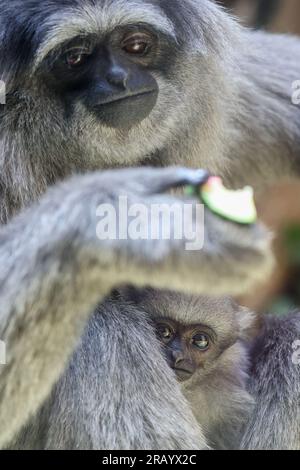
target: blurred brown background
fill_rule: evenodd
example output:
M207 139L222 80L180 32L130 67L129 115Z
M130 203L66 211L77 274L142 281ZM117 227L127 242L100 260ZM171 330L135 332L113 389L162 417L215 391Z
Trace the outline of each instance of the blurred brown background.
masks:
M278 261L278 265L272 277L245 298L239 300L250 307L260 311L270 310L278 315L291 309L300 307L300 183L286 183L270 189L258 202L259 215L275 233L274 245ZM300 0L223 0L216 2L222 4L240 18L243 23L257 29L263 29L274 32L300 34Z
M300 0L224 0L218 2L229 8L245 22L245 23L258 28L262 27L275 32L300 34Z

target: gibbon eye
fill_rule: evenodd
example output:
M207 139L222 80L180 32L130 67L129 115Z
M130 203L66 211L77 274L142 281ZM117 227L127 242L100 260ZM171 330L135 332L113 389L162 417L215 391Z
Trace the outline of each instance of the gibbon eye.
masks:
M202 351L204 351L208 349L210 345L210 339L207 334L203 333L198 333L200 334L196 334L192 339L192 344L196 347Z
M162 338L162 341L167 343L168 342L172 339L173 335L173 332L171 328L167 325L161 324L162 325L158 325L157 330L158 335L161 340Z
M71 68L77 68L83 65L86 61L89 56L89 54L80 50L72 50L74 51L69 51L66 55L66 61L67 65Z
M146 54L149 50L151 46L152 41L149 35L140 33L136 33L126 37L123 41L122 44L122 49L127 53L133 55L137 55L142 56Z

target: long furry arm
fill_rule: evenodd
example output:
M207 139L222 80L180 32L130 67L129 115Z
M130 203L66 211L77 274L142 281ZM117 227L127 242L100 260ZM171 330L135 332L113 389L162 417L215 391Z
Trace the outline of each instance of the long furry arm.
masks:
M206 449L207 445L201 427L197 424L189 406L182 394L173 371L167 366L148 314L143 309L139 309L132 303L110 297L99 306L90 320L78 347L65 373L38 414L25 427L10 448L17 449L130 449Z
M263 275L269 266L268 236L257 228L242 229L243 239L237 226L226 223L208 215L205 226L205 247L197 253L185 251L185 240L113 240L101 241L96 236L96 211L99 204L110 203L118 209L118 195L127 195L130 203L143 203L149 208L152 203L164 202L167 209L174 201L183 205L183 200L167 195L158 194L170 187L196 181L198 173L190 170L172 168L163 170L144 169L102 173L76 178L53 189L34 207L25 212L3 229L0 235L0 262L1 266L0 291L0 338L7 344L7 365L1 367L0 392L0 415L1 443L8 440L15 432L41 404L64 369L66 362L77 343L87 319L93 308L112 287L122 282L200 292L207 291L213 292L242 290L256 279L257 268ZM192 214L185 224L198 228Z

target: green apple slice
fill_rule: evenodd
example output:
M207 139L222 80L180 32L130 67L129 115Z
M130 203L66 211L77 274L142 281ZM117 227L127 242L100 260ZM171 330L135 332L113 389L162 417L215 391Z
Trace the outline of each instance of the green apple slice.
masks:
M223 185L221 178L217 177L210 177L206 183L200 187L200 195L203 202L212 212L228 220L241 224L254 224L257 220L257 213L254 201L253 190L251 187L245 187L244 189L235 191L226 189Z

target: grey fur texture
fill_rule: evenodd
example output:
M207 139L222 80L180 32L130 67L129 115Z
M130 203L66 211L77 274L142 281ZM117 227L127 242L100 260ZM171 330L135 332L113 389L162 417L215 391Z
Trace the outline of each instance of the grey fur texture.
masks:
M251 379L248 387L255 400L255 406L250 418L245 427L241 444L241 449L264 450L300 450L300 364L292 358L295 351L292 346L300 340L300 312L290 314L283 318L277 318L273 316L264 317L264 323L260 334L252 346L251 357Z
M105 172L76 177L52 189L33 207L25 211L1 230L0 257L1 270L0 285L1 309L0 336L7 344L8 364L0 369L0 410L1 444L7 443L43 402L62 373L72 352L79 340L85 325L94 307L116 285L130 282L141 286L149 284L155 287L172 287L180 290L204 292L227 291L232 284L234 291L246 288L269 269L269 251L265 233L260 227L241 228L207 213L205 228L205 248L197 252L185 250L185 240L118 240L100 241L96 234L96 209L100 203L109 202L118 209L118 195L127 194L129 203L142 203L149 208L155 202L165 203L166 210L175 202L183 204L186 200L162 193L171 187L195 181L198 171L176 168L164 169L131 169ZM173 430L174 409L165 419L165 435L161 435L160 447L175 448L181 441L181 447L202 447L201 434L197 442L192 424L191 435L184 433L185 423ZM161 428L157 417L165 414L163 402L148 391L149 411L157 406L159 414L145 416L145 422L152 422L155 429ZM119 400L105 394L98 396L100 410L106 403L109 396L112 400L112 408L118 406ZM104 427L102 439L98 441L98 448L109 442L115 442L116 436L105 435L108 428ZM144 447L153 448L158 440L156 435L146 434ZM137 407L141 400L140 394L130 393L130 399L138 402L126 404L131 408ZM158 376L154 386L163 394L164 384ZM224 273L224 284L214 282L221 268ZM184 401L177 400L178 413L183 415ZM196 228L196 221L192 218L184 222ZM133 352L127 351L134 365L137 360ZM123 420L118 426L125 426L122 435L126 435L127 427ZM140 426L133 428L132 432L141 435ZM137 389L142 380L140 374L135 381ZM124 367L121 360L114 367ZM157 352L154 344L152 356L156 356ZM233 251L233 240L238 240ZM142 328L140 342L144 341ZM149 372L145 369L145 382ZM252 265L252 276L248 273ZM112 360L108 354L108 363Z
M192 376L188 381L181 383L181 388L204 434L206 441L211 449L300 450L300 373L299 354L295 349L300 339L300 312L291 313L283 317L275 317L270 315L260 316L237 304L227 297L209 297L179 294L172 292L149 289L122 288L121 298L146 312L148 317L154 319L169 318L188 325L194 323L205 325L211 328L215 333L220 355L205 363L205 367Z
M270 262L268 235L258 228L245 229L223 221L207 213L205 249L195 256L184 252L182 244L159 240L155 243L114 243L102 246L95 238L94 209L99 202L115 202L119 190L137 202L175 201L161 195L161 190L183 181L181 170L133 170L126 173L112 172L83 176L87 171L127 166L183 164L187 166L205 167L222 175L234 186L246 181L259 187L279 176L299 175L300 108L291 105L291 82L300 76L300 42L292 38L276 38L243 30L217 6L208 0L44 0L0 0L0 74L7 86L7 104L0 107L0 221L6 225L0 232L0 339L7 341L8 365L0 368L0 445L6 445L43 403L63 372L95 305L116 285L123 282L205 293L238 293L269 272ZM157 103L149 117L126 133L102 126L80 101L74 103L70 112L65 103L42 79L42 63L49 50L71 35L91 33L103 39L117 24L146 23L167 35L176 45L166 74L158 69L153 72L160 89ZM170 386L153 370L151 379L155 384L144 398L134 392L132 402L122 403L132 409L146 405L141 426L133 423L127 441L120 441L109 426L86 430L87 422L81 424L95 442L89 441L90 447L112 446L118 448L125 446L152 448L206 447L201 430L190 417L185 402L174 381L173 416L177 417L175 429L173 417L162 408L156 390L168 396ZM78 434L64 445L72 447L88 447ZM125 410L118 423L119 436L128 432ZM109 397L97 394L99 410L105 408ZM82 175L59 186L59 182L75 173ZM156 358L157 348L140 355L147 361L147 354ZM135 353L129 353L131 369L136 360ZM102 422L110 423L113 406L108 408L109 416Z
M165 434L173 432L173 445L180 449L185 442L179 438L184 435L184 427L180 426L179 437L176 432L179 420L189 428L193 422L192 411L203 434L203 443L207 442L210 448L237 448L243 427L252 410L253 400L246 390L249 370L247 340L250 335L255 315L226 298L217 298L200 297L150 289L121 288L98 307L64 375L39 413L23 430L13 445L18 449L47 449L98 448L100 442L105 449L117 448L124 449L145 447L149 435L153 436L153 449L161 448ZM154 320L159 317L178 319L185 323L197 322L212 328L216 335L218 354L216 358L206 364L205 370L198 371L190 380L181 384L181 394L173 372L166 362L154 333ZM161 410L171 415L171 419L162 421L157 429L153 427L155 420L161 420ZM160 403L159 409L152 408L153 399L149 400L149 394ZM178 401L185 412L183 416L177 415ZM99 401L99 395L115 398L105 401ZM127 400L138 393L139 400ZM151 421L145 420L145 416L152 416ZM132 356L136 359L133 365Z
M224 175L233 184L238 185L246 181L258 187L276 178L299 174L299 127L300 109L291 102L292 82L300 77L300 52L299 39L250 32L241 28L217 6L208 0L193 0L177 1L155 0L148 2L134 0L62 1L39 1L1 0L0 75L7 85L7 105L1 110L0 153L1 220L6 221L11 215L41 195L49 185L75 172L118 166L138 165L142 162L163 165L176 164L207 168L216 173ZM153 71L160 89L157 103L149 117L128 132L122 132L102 126L78 101L67 121L64 103L43 83L36 67L50 45L56 46L62 30L69 38L83 27L86 33L97 32L100 37L118 21L131 23L134 10L135 22L144 22L175 34L178 45L167 78L158 70Z
M201 428L197 424L187 404L171 371L167 368L148 316L143 310L123 301L108 299L95 312L65 374L53 391L50 398L35 418L23 430L12 448L21 449L153 449L198 449L207 447Z

